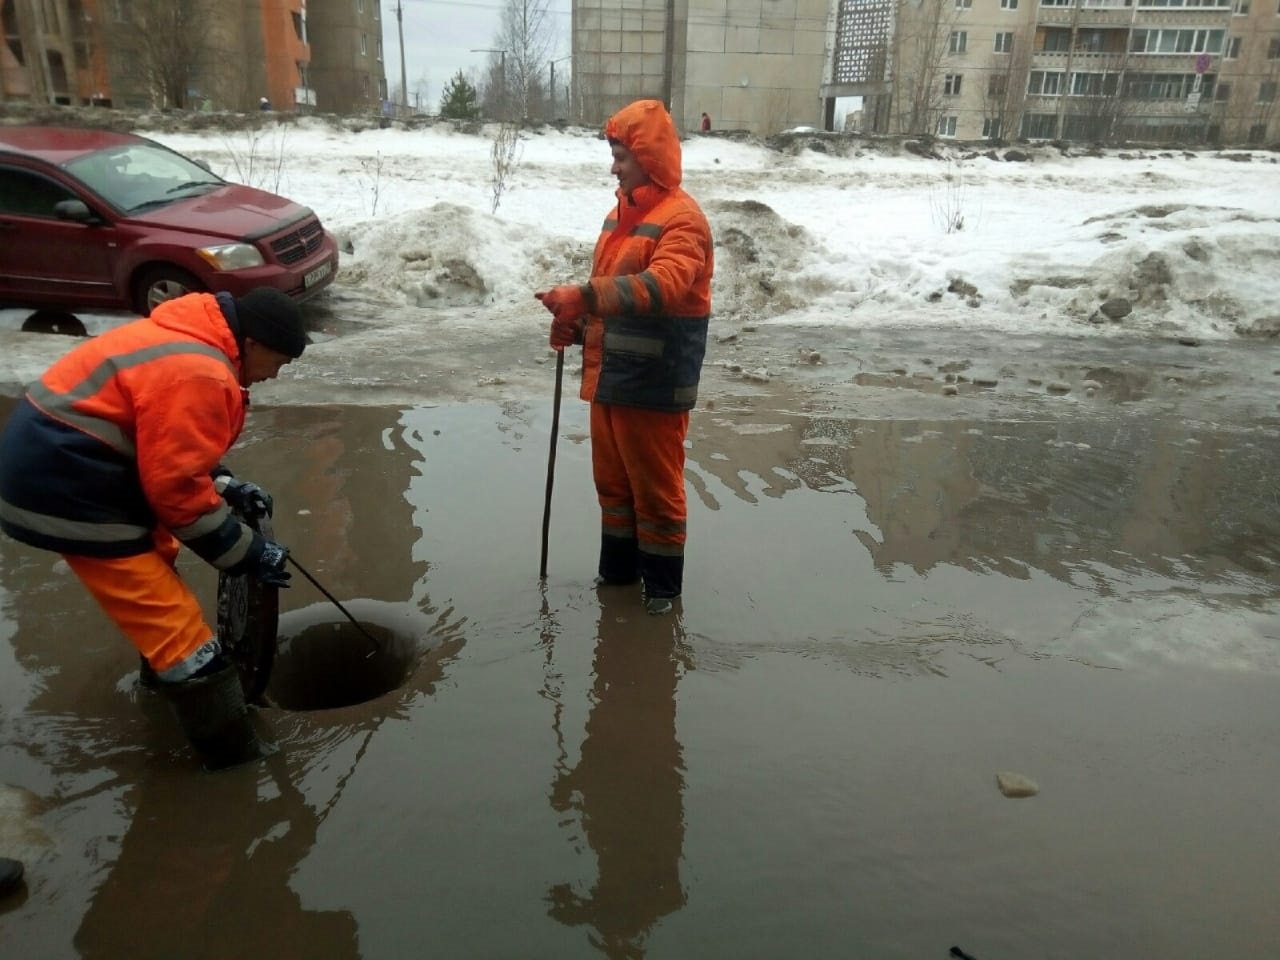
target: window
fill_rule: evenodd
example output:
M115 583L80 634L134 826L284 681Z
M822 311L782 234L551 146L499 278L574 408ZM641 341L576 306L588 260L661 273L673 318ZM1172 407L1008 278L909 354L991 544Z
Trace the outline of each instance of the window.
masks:
M984 118L982 132L983 139L997 140L1001 138L1001 120L998 118Z
M1218 101L1228 101L1231 96L1232 86L1230 82L1218 84L1215 91L1215 99Z
M995 37L995 52L1007 54L1012 53L1014 41L1014 32L998 32Z
M383 58L383 43L380 37L376 45L376 58L380 63Z
M1008 78L1007 74L991 74L988 79L988 83L987 98L998 100L1005 96L1008 86L1007 82Z
M954 138L956 134L958 120L957 116L945 116L940 118L937 127L937 133L939 137Z
M954 0L955 8L958 10L964 10L972 8L972 0Z
M1275 102L1277 90L1277 81L1265 81L1260 84L1257 101L1259 104Z
M367 34L360 34L360 55L367 55ZM366 79L366 88L367 86L367 77Z
M357 12L363 12L365 7L364 0L356 0L356 8Z
M1280 38L1274 37L1269 40L1267 56L1267 60L1273 60L1280 59Z
M1135 29L1132 35L1131 52L1143 54L1207 53L1220 53L1223 47L1225 31L1221 30L1191 29Z
M1061 94L1064 72L1054 72L1033 70L1029 74L1027 94L1035 96L1056 96Z
M1047 29L1043 35L1043 44L1042 51L1047 52L1068 52L1071 48L1071 31L1067 29L1055 29Z
M1002 10L1016 10L1018 7L1018 0L1001 0L1000 6Z
M1024 115L1022 127L1022 136L1031 139L1052 139L1056 134L1056 114L1030 114Z
M1267 124L1263 123L1251 125L1248 135L1248 143L1258 144L1264 142L1266 135Z
M56 219L53 207L59 202L76 198L68 190L44 177L24 170L6 169L0 168L0 213Z
M948 74L944 76L943 94L947 96L958 96L961 91L961 84L962 76L959 74Z
M1193 93L1199 92L1202 98L1213 98L1216 77L1212 74L1206 74L1199 77L1192 73L1129 73L1125 75L1124 96L1136 100L1169 100L1184 101Z
M967 47L967 31L954 31L950 33L949 44L949 52L952 54L961 54L965 52Z
M1250 0L1235 0L1233 7L1233 15L1238 16L1247 16L1250 10Z
M1229 60L1238 59L1242 40L1241 37L1230 37L1227 42L1224 53L1224 58Z
M1075 96L1094 96L1113 95L1116 91L1118 75L1095 72L1076 72L1071 75L1070 95Z

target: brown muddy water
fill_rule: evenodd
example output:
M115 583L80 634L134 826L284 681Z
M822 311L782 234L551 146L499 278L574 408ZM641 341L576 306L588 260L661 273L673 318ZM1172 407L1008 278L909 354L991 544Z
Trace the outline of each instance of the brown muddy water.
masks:
M685 597L672 618L644 617L637 590L591 588L597 533L584 408L568 389L559 431L547 583L537 578L551 406L544 396L428 403L257 405L231 464L275 493L279 539L377 638L377 654L301 576L284 594L275 705L257 712L282 749L265 763L211 776L196 768L164 706L136 687L136 659L56 557L0 541L0 842L27 861L27 890L0 904L0 945L6 958L589 958L788 957L945 958L954 944L980 960L1027 958L1259 958L1280 956L1275 798L1280 790L1280 450L1271 383L1243 404L1218 376L1093 370L1094 387L1051 398L1031 358L1007 388L940 398L940 368L869 352L863 368L765 384L710 368L707 404L694 414L689 447L690 539ZM1033 778L1039 795L1010 800L995 785L1002 770ZM182 565L212 610L213 574L188 558Z

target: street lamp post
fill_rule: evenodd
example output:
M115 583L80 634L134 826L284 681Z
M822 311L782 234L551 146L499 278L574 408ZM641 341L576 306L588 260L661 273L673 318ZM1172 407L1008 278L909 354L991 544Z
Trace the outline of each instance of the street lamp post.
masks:
M507 79L505 65L506 53L506 49L490 48L474 48L469 52L499 53L500 57L499 109L504 115L507 109L506 97ZM498 119L506 119L505 116Z

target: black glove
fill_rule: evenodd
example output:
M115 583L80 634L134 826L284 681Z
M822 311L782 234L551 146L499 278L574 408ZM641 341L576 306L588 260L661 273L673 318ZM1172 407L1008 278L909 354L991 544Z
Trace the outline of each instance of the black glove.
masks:
M230 575L252 575L263 585L284 588L290 587L291 574L283 568L289 555L288 548L278 543L266 539L255 532L250 548L242 560L226 571Z
M224 468L219 468L220 472L214 471L214 487L232 508L248 519L252 519L264 515L269 517L273 515L273 497L255 483L240 480Z

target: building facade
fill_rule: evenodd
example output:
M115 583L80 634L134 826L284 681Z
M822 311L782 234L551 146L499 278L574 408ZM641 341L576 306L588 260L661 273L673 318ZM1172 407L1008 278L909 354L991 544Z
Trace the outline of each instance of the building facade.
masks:
M679 127L697 131L702 113L708 113L714 129L733 129L768 135L790 127L821 124L824 109L820 97L828 55L828 39L831 34L831 0L573 0L572 35L575 118L596 125L631 100L649 96L666 102Z
M350 114L379 112L388 98L380 0L308 0L308 30L312 53L310 81L315 91L317 109L327 113Z
M109 98L110 76L101 38L102 6L97 0L0 0L0 23L3 29L3 43L0 47L0 98L72 105L85 105Z
M0 50L0 99L40 103L148 108L252 110L262 105L281 112L324 111L342 113L377 111L386 94L378 0L0 0L4 42Z
M923 134L970 140L1018 138L1108 142L1269 143L1280 141L1275 104L1280 68L1280 11L1275 0L881 0L874 23L868 13L873 4L840 0L836 47L862 68L840 77L840 56L829 92L865 96L861 128L868 132Z
M1258 144L1280 143L1280 0L573 0L574 118L594 125L639 96L662 98L683 130L696 130L701 112L709 113L714 129L743 130L763 136L803 124L832 130L844 123L834 115L840 98L861 97L860 129L871 133L928 135L968 140L1043 139Z

